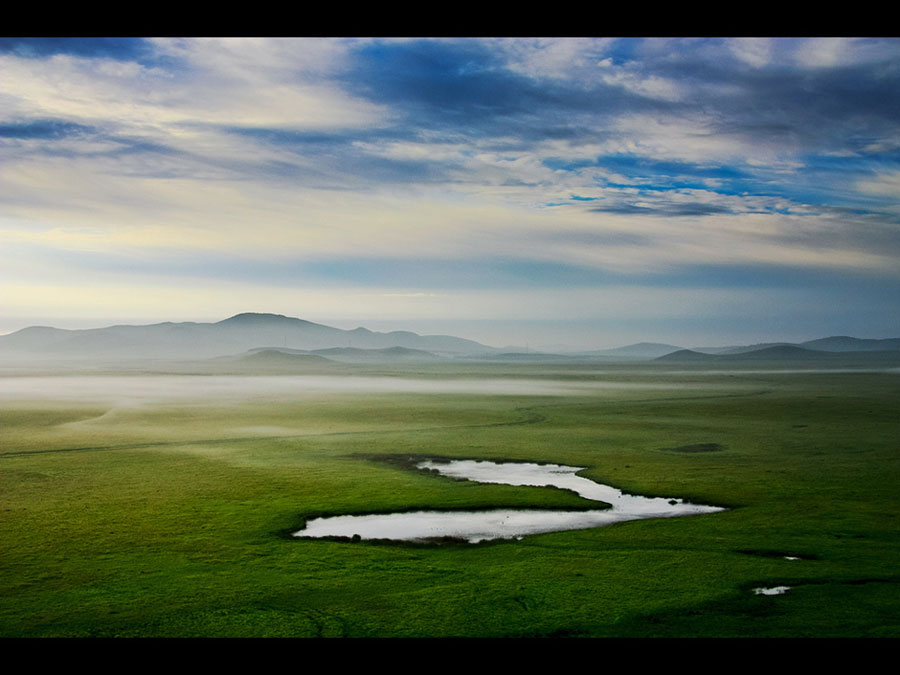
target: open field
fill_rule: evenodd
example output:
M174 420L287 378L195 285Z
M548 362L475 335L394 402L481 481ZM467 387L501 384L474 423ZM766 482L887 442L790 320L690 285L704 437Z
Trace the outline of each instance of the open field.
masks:
M374 367L353 370L371 386L331 387L323 380L127 374L105 377L2 377L0 383L0 636L900 636L900 372L832 372L749 368L711 372L696 368L469 364ZM539 461L587 467L583 475L638 494L680 497L730 508L724 512L533 536L517 541L435 546L293 539L304 518L315 515L499 507L587 508L597 504L561 490L459 482L406 468L401 459L410 455ZM755 595L752 588L791 586L783 596Z

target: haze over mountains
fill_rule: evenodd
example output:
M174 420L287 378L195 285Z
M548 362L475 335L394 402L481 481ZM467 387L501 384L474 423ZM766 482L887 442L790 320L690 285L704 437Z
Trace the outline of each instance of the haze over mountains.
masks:
M69 330L40 326L31 327L0 337L0 360L65 360L202 359L242 356L250 359L247 363L265 363L273 367L280 363L324 364L333 361L352 363L383 362L422 362L456 358L524 363L550 363L569 360L626 361L657 361L671 363L702 363L772 361L834 361L842 356L873 363L882 360L900 360L900 338L870 339L836 336L795 343L779 343L686 349L675 345L645 342L612 349L566 354L556 354L499 349L466 339L447 335L419 335L410 331L375 332L362 327L345 330L277 314L243 313L215 323L171 322L140 326L122 325L82 330Z
M897 361L900 356L900 338L876 339L862 339L845 336L834 336L798 343L765 343L740 347L681 349L656 357L656 361L701 363L730 362L778 361L811 362L835 362L852 356L857 361L873 363L886 360Z
M744 351L712 354L691 350L679 350L654 359L654 362L696 364L731 364L768 362L773 363L852 365L900 365L900 350L852 350L830 351L811 349L793 345L777 345L756 349L751 349Z
M436 354L454 355L492 352L493 348L462 338L438 335L422 336L405 330L379 334L362 327L349 331L275 314L243 313L215 323L171 322L142 326L123 325L83 330L67 330L48 327L31 327L0 337L0 358L108 359L151 358L192 359L232 355L260 348L286 348L298 350L314 350L334 348L376 350L398 347L427 351Z

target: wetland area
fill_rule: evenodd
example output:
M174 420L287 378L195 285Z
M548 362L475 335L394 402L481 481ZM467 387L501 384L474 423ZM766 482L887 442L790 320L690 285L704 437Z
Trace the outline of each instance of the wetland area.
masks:
M898 458L900 379L896 371L863 372L666 369L649 365L571 368L528 364L450 365L358 369L342 377L253 377L104 372L49 377L19 373L0 377L0 543L2 550L1 636L900 636ZM455 519L478 512L492 524L401 537L378 529L369 541L357 522L342 532L313 537L316 526L362 515L375 519L413 518L418 511ZM556 519L587 518L572 525L545 524Z

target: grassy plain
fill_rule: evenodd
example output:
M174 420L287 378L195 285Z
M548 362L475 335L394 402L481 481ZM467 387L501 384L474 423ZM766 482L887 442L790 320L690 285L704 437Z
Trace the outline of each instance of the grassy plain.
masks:
M0 636L900 636L900 372L765 372L749 369L712 373L688 367L489 365L373 367L366 372L441 382L456 378L520 378L524 390L516 393L304 392L121 400L58 393L0 398ZM475 545L433 546L291 539L305 516L433 508L585 506L579 497L561 490L461 483L372 458L408 454L556 462L587 467L585 475L635 493L679 497L731 507L718 514L645 521ZM527 380L561 380L587 387L582 392L529 394ZM755 596L753 587L791 586L784 596ZM709 451L677 452L683 445Z

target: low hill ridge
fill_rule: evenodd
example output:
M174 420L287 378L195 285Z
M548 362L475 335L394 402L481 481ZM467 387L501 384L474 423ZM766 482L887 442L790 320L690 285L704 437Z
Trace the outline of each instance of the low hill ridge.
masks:
M147 325L123 325L92 329L68 330L45 327L31 327L0 337L0 359L180 359L209 358L238 354L260 347L285 348L306 351L332 348L351 347L370 350L400 348L451 356L477 354L496 351L491 347L467 339L451 336L424 336L408 331L377 333L361 327L348 331L284 315L246 312L214 323L170 322Z

